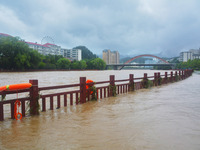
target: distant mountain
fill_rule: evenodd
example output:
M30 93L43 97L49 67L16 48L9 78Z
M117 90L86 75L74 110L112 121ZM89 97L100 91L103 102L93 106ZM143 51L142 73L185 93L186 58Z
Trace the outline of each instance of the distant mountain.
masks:
M81 49L82 51L82 57L83 61L85 59L91 59L99 57L97 55L92 53L87 47L83 46L78 46L73 48L74 49Z

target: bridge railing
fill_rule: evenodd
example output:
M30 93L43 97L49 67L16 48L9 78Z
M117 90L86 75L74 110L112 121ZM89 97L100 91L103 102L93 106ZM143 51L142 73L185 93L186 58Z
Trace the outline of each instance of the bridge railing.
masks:
M38 87L38 80L28 80L33 86L29 89L17 91L1 91L0 94L3 98L5 95L23 93L29 93L29 96L1 101L0 102L0 121L4 121L4 105L6 108L6 112L10 111L10 115L13 120L15 118L14 109L16 100L19 100L21 103L20 109L23 117L27 116L26 109L28 107L32 116L38 114L39 103L42 107L41 111L46 111L48 106L51 111L56 107L58 110L61 106L61 103L65 107L69 105L74 105L81 104L85 103L93 98L90 94L90 89L86 89L86 85L92 85L99 86L96 89L96 100L101 99L112 96L116 96L118 94L122 94L137 90L144 88L148 88L149 83L151 82L152 86L159 86L159 85L177 81L182 80L188 77L192 74L192 70L181 70L177 71L171 71L170 73L166 72L163 76L159 72L154 74L154 76L148 76L145 72L143 77L135 78L133 74L129 74L129 78L125 79L115 80L115 75L110 75L110 80L91 83L86 83L86 77L80 77L80 82L76 84L64 85L56 86L42 87ZM6 107L5 105L11 105Z

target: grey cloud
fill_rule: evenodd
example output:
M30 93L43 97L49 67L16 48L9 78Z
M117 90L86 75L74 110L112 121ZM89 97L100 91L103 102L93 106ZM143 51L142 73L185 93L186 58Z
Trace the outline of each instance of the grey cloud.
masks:
M121 53L131 55L148 53L153 54L161 53L167 56L177 56L181 50L192 48L199 48L200 44L199 43L200 9L199 11L200 1L196 0L179 0L175 1L161 0L100 0L89 0L85 1L81 0L51 0L37 0L33 1L21 0L17 1L6 0L0 4L0 8L6 8L10 15L4 13L0 10L1 15L0 19L1 25L1 32L19 36L29 41L40 42L43 36L48 35L54 38L55 42L63 47L70 48L80 45L85 45L95 53L101 54L103 49L108 48L112 50L117 50ZM17 25L17 28L5 21L6 17L15 18L11 20L13 24Z

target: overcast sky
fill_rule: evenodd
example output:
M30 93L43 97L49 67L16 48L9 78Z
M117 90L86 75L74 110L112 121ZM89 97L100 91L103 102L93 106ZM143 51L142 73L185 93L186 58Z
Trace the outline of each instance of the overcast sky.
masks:
M0 5L0 33L5 33L14 36L18 36L27 41L41 43L42 37L49 36L53 38L55 44L65 48L72 48L76 46L83 45L90 49L94 54L102 54L102 50L107 49L114 51L118 51L122 55L155 54L162 54L162 56L178 56L181 51L186 51L190 49L198 49L200 46L200 0L1 0Z

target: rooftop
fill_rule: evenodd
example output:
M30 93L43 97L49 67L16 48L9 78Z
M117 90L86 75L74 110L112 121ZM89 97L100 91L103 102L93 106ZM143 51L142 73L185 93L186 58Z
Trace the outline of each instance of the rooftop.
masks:
M55 44L47 43L43 45L46 46L52 46L50 45L55 46L57 46Z
M8 37L8 36L11 37L12 37L12 36L8 34L0 33L0 35Z
M36 43L30 42L24 42L31 45L35 45L39 46L48 47L48 46L44 44L44 45Z

